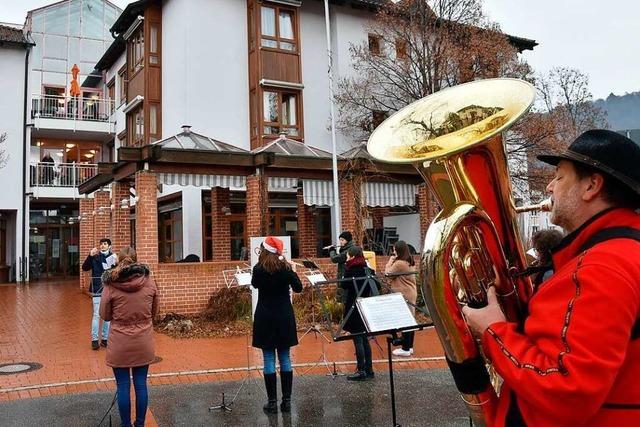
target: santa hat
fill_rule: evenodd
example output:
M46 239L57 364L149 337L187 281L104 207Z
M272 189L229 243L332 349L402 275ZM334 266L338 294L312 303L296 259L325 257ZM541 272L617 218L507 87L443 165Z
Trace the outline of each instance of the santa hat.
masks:
M283 242L279 239L275 237L271 236L267 236L263 242L263 247L268 251L275 254L282 255L283 251Z

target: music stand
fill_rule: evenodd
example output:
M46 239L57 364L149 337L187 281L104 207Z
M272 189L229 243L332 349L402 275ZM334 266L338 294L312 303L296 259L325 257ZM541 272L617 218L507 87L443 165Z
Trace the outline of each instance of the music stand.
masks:
M310 270L305 276L308 280L311 286L311 297L312 323L298 340L300 341L312 331L316 339L320 336L321 340L321 354L317 362L306 370L303 374L306 373L321 363L324 365L328 372L326 375L334 377L346 375L337 371L335 361L333 364L333 370L331 370L329 362L326 356L325 343L331 343L332 341L321 331L320 324L316 322L315 305L315 299L314 297L315 291L320 291L316 284L327 280L316 263L311 260L307 259L302 261L304 267Z
M255 377L251 376L250 353L249 336L249 332L245 335L246 337L246 349L247 361L246 374L241 383L238 389L229 403L226 400L224 391L222 394L222 399L221 404L209 407L209 411L220 410L223 412L232 412L233 408L232 407L241 391L244 387L245 383L250 379L252 380L254 384L260 388L257 383Z

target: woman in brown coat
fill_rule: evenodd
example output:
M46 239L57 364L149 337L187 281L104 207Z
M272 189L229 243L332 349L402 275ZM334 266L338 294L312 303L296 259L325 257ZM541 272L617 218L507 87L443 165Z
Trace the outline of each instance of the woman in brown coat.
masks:
M413 258L405 241L399 240L394 244L393 253L385 267L385 274L391 274L415 272L415 263ZM393 292L400 292L407 302L411 303L410 308L413 315L415 316L415 306L417 298L416 276L412 273L407 275L397 276L390 278L390 286ZM402 332L402 347L393 351L394 355L410 357L413 352L414 331Z
M152 318L158 313L158 300L156 284L150 276L148 266L137 263L137 257L134 248L126 247L119 252L119 262L116 267L105 272L102 277L104 287L100 307L100 316L106 321L111 321L106 358L106 364L113 368L117 386L117 397L122 427L131 427L130 377L132 373L136 397L136 418L134 426L139 427L144 425L148 401L147 384L146 384L149 365L155 358Z

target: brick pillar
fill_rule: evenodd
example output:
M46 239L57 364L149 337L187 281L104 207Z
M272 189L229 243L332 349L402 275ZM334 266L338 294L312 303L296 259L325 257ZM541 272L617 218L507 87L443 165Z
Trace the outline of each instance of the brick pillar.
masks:
M111 203L115 206L111 216L112 224L112 234L111 238L114 252L117 253L123 248L131 245L130 220L130 211L128 203L125 209L121 208L123 199L129 200L130 194L129 189L130 187L128 183L120 182L114 182L111 191Z
M298 228L299 250L299 257L313 257L317 256L316 245L317 236L315 224L315 216L310 211L310 207L304 205L302 189L298 189L297 196L297 220Z
M375 207L368 209L370 217L372 218L372 225L374 229L383 228L383 218L389 214L390 207Z
M420 184L418 187L417 203L420 216L420 221L421 243L426 235L426 232L433 219L439 210L436 200L426 184Z
M246 215L247 219L246 223L248 238L264 236L268 231L269 218L268 201L267 183L264 175L252 175L247 177L246 184Z
M136 249L138 261L144 263L149 264L153 270L158 263L158 219L157 196L157 184L156 175L154 172L142 170L135 173L135 187L138 199L136 203Z
M355 178L344 178L339 182L340 204L342 215L342 231L351 231L354 240L358 245L362 244L364 233L364 227L365 209L362 205L361 186L361 179Z
M81 266L92 248L96 246L96 241L94 235L94 215L92 214L94 206L94 200L91 198L84 198L79 200L79 208L81 217L79 227L79 258ZM80 269L80 290L88 290L90 277L89 279L90 272L84 272Z
M213 260L229 260L231 256L230 225L229 216L222 211L223 207L230 208L230 193L228 188L213 187L211 191L212 209L212 229L213 251Z
M93 211L95 212L94 219L94 239L97 241L103 238L111 238L111 232L110 228L111 224L111 212L110 208L111 202L110 193L107 191L96 191L94 194L94 202Z

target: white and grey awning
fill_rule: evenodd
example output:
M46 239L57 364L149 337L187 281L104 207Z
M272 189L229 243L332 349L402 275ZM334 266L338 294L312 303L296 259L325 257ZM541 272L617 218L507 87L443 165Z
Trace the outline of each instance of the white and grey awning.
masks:
M196 174L174 173L158 173L158 182L167 185L189 186L200 187L216 187L227 188L238 191L246 189L246 176L216 175Z
M268 177L268 191L273 192L297 192L298 178L284 177Z
M368 182L363 185L364 205L372 207L415 206L415 185L402 183L392 183Z
M324 180L308 180L303 180L303 200L305 205L312 206L333 206L333 182Z

